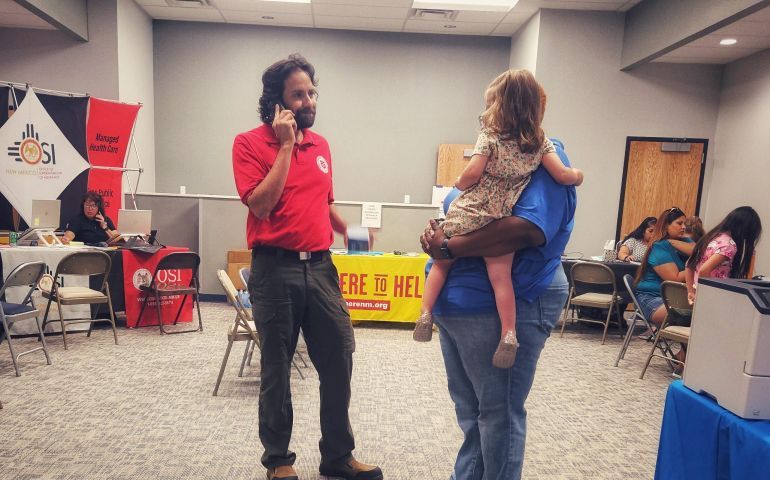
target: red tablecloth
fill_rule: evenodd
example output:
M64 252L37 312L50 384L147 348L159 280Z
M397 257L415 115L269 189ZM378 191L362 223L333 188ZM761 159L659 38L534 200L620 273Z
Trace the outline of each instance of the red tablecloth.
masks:
M174 252L186 251L189 249L182 247L166 247L153 254L147 254L123 249L123 273L125 297L126 326L130 328L140 326L157 325L157 308L154 296L149 300L140 320L139 315L146 294L139 289L139 285L149 285L158 262L168 254ZM184 295L161 297L161 316L164 324L172 324L182 302ZM192 274L191 270L171 270L160 272L157 280L162 283L189 284ZM193 303L192 298L187 298L178 322L192 322Z

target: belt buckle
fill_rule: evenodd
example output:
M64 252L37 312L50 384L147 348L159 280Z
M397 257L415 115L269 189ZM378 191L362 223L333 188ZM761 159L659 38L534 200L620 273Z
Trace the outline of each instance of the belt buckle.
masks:
M299 258L299 260L304 261L310 260L312 255L312 252L298 252Z

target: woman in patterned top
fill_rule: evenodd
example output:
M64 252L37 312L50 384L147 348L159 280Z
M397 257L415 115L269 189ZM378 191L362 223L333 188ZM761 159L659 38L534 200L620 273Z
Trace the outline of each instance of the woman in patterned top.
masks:
M695 300L698 277L725 278L745 278L748 274L755 247L761 235L762 229L760 218L754 209L744 205L732 211L721 222L698 241L686 265L686 283L688 291L688 300L693 304Z
M641 262L647 250L657 219L651 216L644 219L638 227L627 235L620 243L618 255L618 260L629 262L632 261Z
M521 193L530 181L531 174L542 164L555 181L563 185L580 185L584 177L581 171L564 165L556 154L553 144L545 135L541 126L545 102L545 93L530 71L524 70L508 70L494 79L485 92L486 109L481 117L482 128L470 161L454 185L463 191L450 206L446 219L441 226L448 237L472 232L499 218L510 216L513 208ZM484 257L502 327L500 341L492 361L497 368L510 368L514 364L517 347L515 320L515 299L511 277L513 254L496 257ZM416 324L414 335L415 341L429 341L432 335L432 309L440 293L452 264L452 260L435 260L428 276L423 296L422 313Z

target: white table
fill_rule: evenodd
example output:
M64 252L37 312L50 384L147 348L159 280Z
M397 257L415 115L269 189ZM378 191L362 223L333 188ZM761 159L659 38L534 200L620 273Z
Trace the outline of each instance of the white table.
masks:
M2 261L2 277L4 281L10 272L19 265L26 262L43 261L47 264L47 273L54 274L59 262L67 255L84 249L69 247L24 247L17 246L8 248L0 248L0 257ZM91 314L90 305L70 305L61 307L66 318L89 318ZM10 329L12 334L16 335L37 334L34 317L26 320L17 322ZM45 332L61 332L59 321L51 322L50 321L59 319L57 306L52 303L49 315L49 322L46 327ZM27 291L25 287L12 287L6 293L7 302L21 302ZM48 300L42 297L40 290L35 290L32 297L33 303L40 311L40 321L42 322ZM68 275L62 277L66 286L89 286L87 277ZM80 331L88 329L89 323L75 323L67 326L68 331Z

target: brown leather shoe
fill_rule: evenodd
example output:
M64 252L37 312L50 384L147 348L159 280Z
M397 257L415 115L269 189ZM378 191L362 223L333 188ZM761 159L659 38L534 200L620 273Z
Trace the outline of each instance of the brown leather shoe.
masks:
M269 468L267 471L267 480L299 480L296 472L291 465L286 466L280 466L273 468Z
M349 460L327 466L322 465L319 469L321 475L332 477L339 477L348 480L383 480L383 473L379 467L372 465L368 465L360 462L351 457Z

